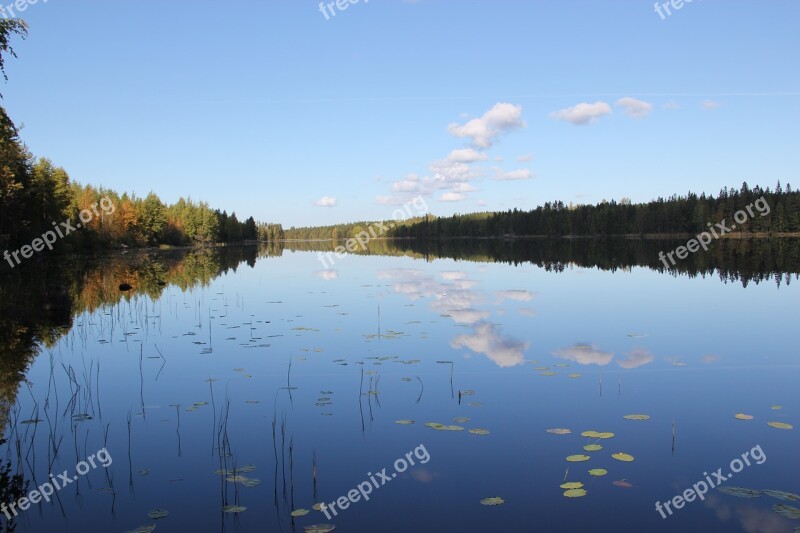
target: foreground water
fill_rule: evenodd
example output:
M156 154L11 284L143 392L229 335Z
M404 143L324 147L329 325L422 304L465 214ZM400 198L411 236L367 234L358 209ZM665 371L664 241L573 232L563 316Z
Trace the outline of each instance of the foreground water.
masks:
M313 524L329 524L339 531L662 531L791 532L800 522L791 510L799 507L800 421L797 257L776 261L772 252L717 256L701 273L657 271L657 257L625 243L618 254L577 242L569 249L492 262L493 251L394 250L394 255L351 255L323 270L315 252L243 249L184 253L108 255L74 263L54 261L24 279L5 280L2 313L3 501L8 504L64 473L73 481L9 521L0 514L4 527L24 531L162 531L302 531ZM686 503L672 499L708 484L722 486ZM327 515L313 505L340 501ZM117 286L125 281L134 289L121 295Z

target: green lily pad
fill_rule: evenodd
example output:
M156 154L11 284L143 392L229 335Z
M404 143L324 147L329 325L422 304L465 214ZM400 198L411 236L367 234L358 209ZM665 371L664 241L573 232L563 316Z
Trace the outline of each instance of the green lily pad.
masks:
M154 524L147 524L149 525L144 525L132 530L124 533L151 533L156 529L156 525Z
M800 501L800 495L788 492L777 490L771 490L762 490L763 494L770 496L774 498L786 501Z
M234 505L227 505L222 508L222 511L226 513L239 513L243 512L247 510L247 507Z
M574 489L566 490L563 494L565 497L570 498L576 498L585 496L587 493L586 489L579 488L578 489Z
M304 516L310 513L311 512L307 509L297 509L293 511L292 510L291 515L293 517L299 517Z
M305 526L304 529L305 533L329 533L335 529L335 526L331 524L313 524L315 525Z
M398 420L394 423L401 425L411 425L415 423L415 421L413 420Z
M584 446L584 450L587 451L598 451L603 449L603 446L598 444L592 444Z
M552 434L561 435L571 434L572 430L561 428L554 428L552 429L548 429L545 431Z
M579 454L575 455L567 456L566 460L569 462L582 462L590 460L590 456Z
M148 513L148 517L152 519L160 519L164 518L169 515L169 511L158 509L154 509L156 510L152 510Z
M489 497L491 498L486 498L480 501L481 505L492 506L501 505L505 503L505 499L504 501L501 497Z
M588 471L589 475L597 477L599 477L607 475L608 471L604 469L592 469Z
M490 434L490 431L486 429L477 428L475 429L471 429L467 431L471 434L477 435L481 435L485 436Z
M793 426L789 424L781 422L768 422L768 425L774 428L785 430L789 430L793 429Z
M735 418L741 420L752 420L755 418L751 415L740 413L739 413L735 415Z
M622 418L628 419L626 420L644 421L648 420L651 418L649 415L637 414L634 414L630 415L626 415Z
M724 486L716 488L718 491L723 493L729 495L742 498L755 498L760 497L764 491L740 487Z
M570 489L577 489L581 488L585 485L584 484L580 482L567 482L560 485L560 488L569 490Z
M781 515L790 519L796 520L800 519L800 508L795 507L783 504L777 504L772 507L772 510Z
M612 454L612 458L613 458L619 461L626 462L630 462L634 461L634 457L632 455L625 453L619 452L621 453L618 453Z

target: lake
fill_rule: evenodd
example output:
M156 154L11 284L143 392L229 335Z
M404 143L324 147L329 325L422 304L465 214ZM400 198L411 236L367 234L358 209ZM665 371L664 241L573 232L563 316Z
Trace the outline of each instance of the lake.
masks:
M317 253L333 249L332 243L291 243L281 246L103 253L85 257L52 257L3 276L0 308L2 459L2 497L12 522L1 515L5 529L19 531L262 531L507 531L792 532L799 523L800 375L800 240L724 240L666 270L657 257L680 243L670 241L563 240L378 242L323 269Z

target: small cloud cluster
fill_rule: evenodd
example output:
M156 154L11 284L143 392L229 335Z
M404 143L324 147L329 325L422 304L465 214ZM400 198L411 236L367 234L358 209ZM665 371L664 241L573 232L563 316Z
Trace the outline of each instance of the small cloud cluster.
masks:
M334 197L323 196L313 204L319 207L335 207L337 204L337 199Z
M522 107L509 103L498 103L481 116L462 123L451 123L448 127L448 132L456 138L468 139L470 147L452 150L445 158L433 162L428 165L429 174L422 176L411 174L391 184L391 194L376 197L376 203L383 205L398 205L407 202L410 198L418 196L428 197L438 195L437 199L442 202L460 202L468 199L468 194L478 190L472 183L483 176L483 169L475 165L488 161L490 156L485 152L496 143L500 137L525 127L525 122L522 118ZM499 181L532 179L534 175L529 169L520 169L507 172L497 169L494 178ZM531 156L523 156L519 161L528 161Z
M577 126L590 125L596 123L600 118L613 114L613 109L609 103L602 101L598 101L594 103L583 102L574 106L552 112L549 116L553 119L565 121ZM615 102L616 107L621 108L625 115L637 119L641 119L647 117L652 111L654 107L652 103L627 96L619 99Z

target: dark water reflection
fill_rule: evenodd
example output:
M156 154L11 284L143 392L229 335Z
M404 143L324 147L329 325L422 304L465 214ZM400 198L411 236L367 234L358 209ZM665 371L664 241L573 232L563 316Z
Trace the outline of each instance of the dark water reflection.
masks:
M663 520L654 508L757 445L767 459L744 469L727 485L798 492L798 431L768 427L767 421L800 425L798 342L800 240L721 241L708 253L694 254L668 271L657 256L683 243L675 241L499 240L418 242L380 241L323 269L316 253L332 250L332 243L292 243L282 246L110 253L87 257L56 257L2 274L0 281L0 421L4 429L0 470L0 498L8 504L105 447L114 461L107 468L97 467L54 494L52 503L36 503L2 526L20 531L125 531L155 523L158 531L300 531L314 523L334 523L339 531L764 531L791 531L795 523L773 511L773 505L800 505L770 497L742 499L715 491ZM422 445L430 456L329 520L311 505L333 501ZM566 480L584 483L587 496L569 500L558 486ZM464 431L439 431L423 426L427 421L463 427ZM580 437L586 429L616 434L611 440ZM630 464L610 458L617 451L636 456ZM507 502L485 507L479 501L497 495ZM625 420L623 414L649 414L645 422ZM566 462L567 455L591 455L588 462ZM546 433L555 427L572 429L568 436ZM224 506L247 507L242 513L222 513ZM591 468L607 469L606 477L588 476ZM162 519L147 516L158 508L170 512ZM603 450L585 451L583 445L598 443ZM736 421L737 412L755 417Z

